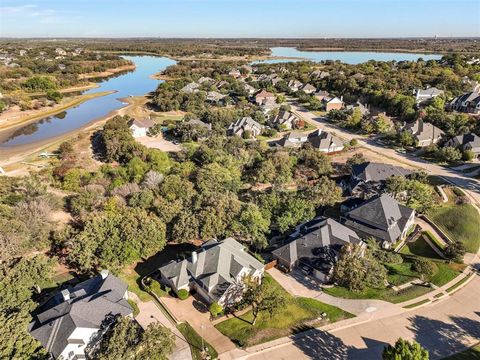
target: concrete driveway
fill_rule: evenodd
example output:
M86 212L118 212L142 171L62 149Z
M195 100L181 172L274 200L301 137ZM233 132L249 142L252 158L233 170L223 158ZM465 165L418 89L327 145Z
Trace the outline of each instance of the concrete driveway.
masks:
M179 145L174 144L171 142L164 139L162 135L158 135L157 137L151 137L147 136L143 137L139 137L135 139L138 142L149 148L154 148L167 152L177 152L181 150L181 146Z
M218 331L213 325L210 320L210 313L204 304L196 299L192 296L191 296L185 300L180 300L176 298L168 297L162 298L162 301L179 321L184 321L189 323L208 343L214 347L219 354L230 351L236 348L234 343L227 337Z
M480 341L480 277L477 275L472 281L453 295L428 306L423 307L389 317L355 325L344 329L325 331L315 329L292 337L290 342L260 350L250 349L242 354L243 358L260 360L285 359L315 359L336 360L345 359L364 360L381 359L381 354L386 344L392 344L400 337L410 340L414 339L430 351L430 360L440 359L474 345Z

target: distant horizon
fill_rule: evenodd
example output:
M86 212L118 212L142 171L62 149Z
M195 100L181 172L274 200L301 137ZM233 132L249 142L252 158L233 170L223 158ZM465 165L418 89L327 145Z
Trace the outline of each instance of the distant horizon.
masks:
M471 39L480 39L480 36L449 36L443 37L439 36L435 37L419 36L397 37L173 37L151 36L93 36L89 37L85 36L41 36L33 37L11 36L0 36L0 40L16 39L31 40L36 40L40 39L53 41L58 40L85 39L89 40L94 39L148 39L171 40L403 40L416 39L433 40L450 39L454 40Z
M438 0L434 2L429 0L338 0L334 2L325 0L169 0L91 0L73 1L51 0L2 0L0 8L0 38L159 38L214 38L241 39L260 38L275 39L366 38L432 38L436 35L440 38L461 38L480 37L480 3L476 0Z

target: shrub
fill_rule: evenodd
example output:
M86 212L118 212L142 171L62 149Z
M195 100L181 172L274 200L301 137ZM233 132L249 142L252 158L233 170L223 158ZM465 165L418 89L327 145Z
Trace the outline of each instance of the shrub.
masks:
M428 278L434 275L436 270L436 266L435 265L432 261L427 259L419 258L420 259L415 259L413 262L413 270L419 273L420 276L422 280L425 280L425 278Z
M188 291L184 289L180 289L177 293L178 298L182 300L184 300L188 298L189 297L189 293Z
M349 143L350 146L353 147L357 146L358 144L358 140L356 139L351 139Z
M465 150L462 154L462 159L465 161L471 161L473 160L475 156L473 152L474 151L469 150Z
M210 313L214 318L221 314L223 311L223 307L219 304L216 302L215 302L211 304L209 308Z

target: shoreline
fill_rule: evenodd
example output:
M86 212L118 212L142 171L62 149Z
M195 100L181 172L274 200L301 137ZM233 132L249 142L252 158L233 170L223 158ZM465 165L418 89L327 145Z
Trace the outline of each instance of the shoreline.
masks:
M123 106L118 109L110 111L109 113L101 117L92 120L80 127L74 129L62 134L32 143L14 146L6 148L1 148L0 165L2 167L8 172L8 171L5 167L19 163L35 153L54 147L67 140L82 133L91 131L104 123L109 119L117 115L123 115L121 114L134 105L134 100L131 98L118 98L119 101L127 103L127 105Z
M126 65L115 68L108 69L102 72L90 73L81 74L79 75L79 79L83 80L88 79L103 78L118 74L124 72L133 71L137 68L135 64L129 64L131 65Z

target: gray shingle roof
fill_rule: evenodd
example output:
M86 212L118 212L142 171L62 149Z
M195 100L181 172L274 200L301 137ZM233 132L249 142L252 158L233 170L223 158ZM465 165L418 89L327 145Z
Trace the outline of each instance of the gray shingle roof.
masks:
M434 126L433 124L424 122L421 119L406 125L404 129L408 131L420 141L425 140L435 140L440 138L445 134L442 130Z
M108 274L105 279L100 274L76 285L72 288L63 291L70 295L70 300L64 300L62 292L58 292L44 304L37 309L34 315L33 320L29 327L30 334L42 343L48 352L58 357L67 345L69 337L77 327L99 328L107 315L127 315L132 313L132 308L123 297L128 286L115 276Z
M365 163L357 164L352 166L352 177L357 178L366 182L377 182L384 181L388 178L392 176L407 176L413 173L412 171L404 168L387 164L370 162L363 162Z

